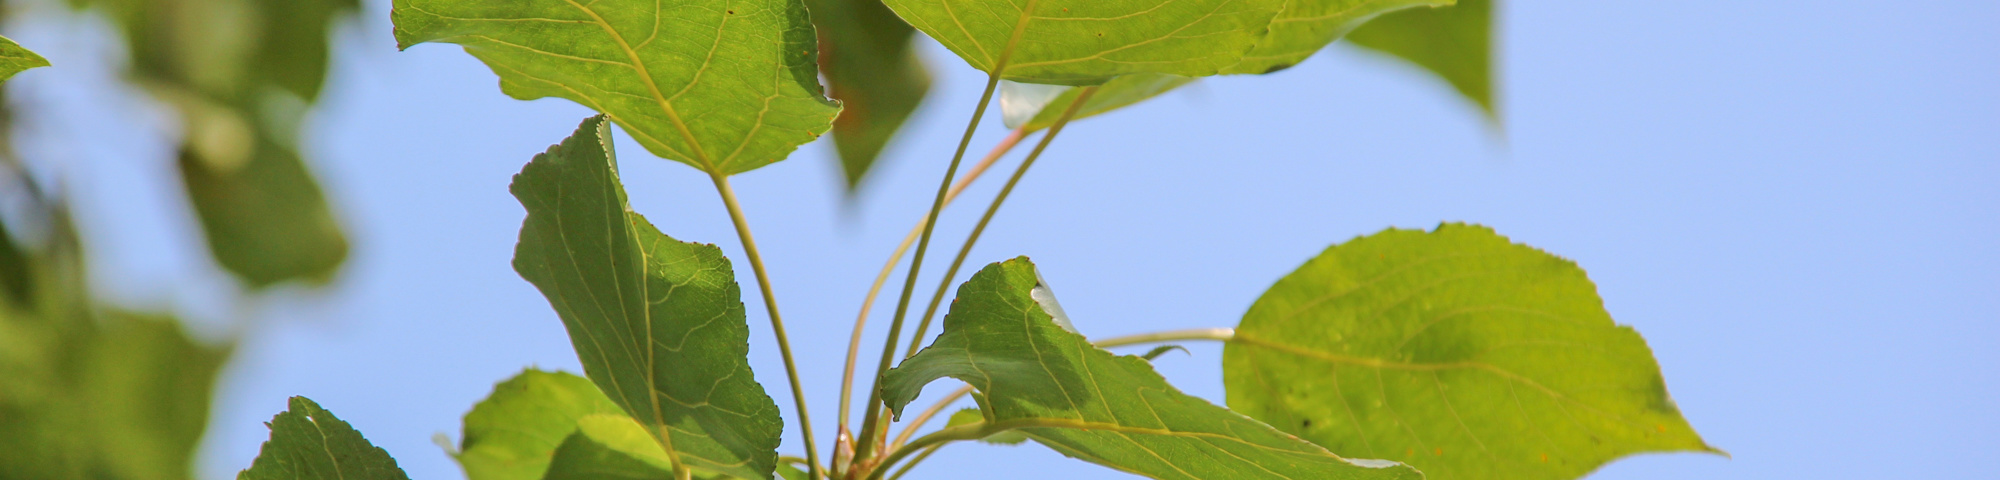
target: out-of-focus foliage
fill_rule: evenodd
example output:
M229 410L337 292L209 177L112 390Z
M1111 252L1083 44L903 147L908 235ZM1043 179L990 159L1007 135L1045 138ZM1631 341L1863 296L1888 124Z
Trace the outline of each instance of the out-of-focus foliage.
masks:
M1445 80L1464 96L1479 105L1490 119L1497 119L1498 111L1493 96L1492 66L1493 0L1460 0L1454 6L1405 10L1384 15L1349 33L1347 38L1357 45L1398 57L1421 66Z
M191 457L206 425L211 390L230 348L209 346L188 337L171 317L122 310L97 304L86 287L81 246L64 209L56 202L30 193L31 215L0 220L0 325L0 479L101 478L105 479L170 480L190 477ZM47 234L34 246L19 234L35 216ZM15 177L19 191L40 192L21 177Z
M842 102L843 108L832 127L833 141L842 166L841 173L850 193L854 191L890 140L923 99L931 86L929 74L912 47L915 30L904 22L879 0L809 0L808 4L818 33L819 69L824 74L831 97Z
M334 22L358 9L357 0L73 0L79 6L100 10L122 29L131 57L131 81L179 112L184 134L177 165L214 257L227 270L253 288L294 280L316 283L327 281L346 257L348 244L326 199L299 152L299 130L308 107L320 94L327 70L330 29Z
M49 66L48 61L37 54L21 46L12 40L5 37L0 37L0 82L5 80L20 72L33 68Z

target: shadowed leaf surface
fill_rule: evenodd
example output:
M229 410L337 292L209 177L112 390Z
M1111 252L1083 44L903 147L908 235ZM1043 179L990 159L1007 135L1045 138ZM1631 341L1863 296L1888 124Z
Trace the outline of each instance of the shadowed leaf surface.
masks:
M1321 448L1173 388L1140 357L1115 355L1091 345L1085 338L1058 325L1037 300L1054 299L1042 283L1031 262L1018 258L986 267L961 286L937 341L886 374L883 380L883 398L897 413L930 382L946 375L972 384L986 421L995 426L1020 426L1018 432L1067 455L1134 474L1163 479L1420 479L1417 470L1387 462L1350 462Z
M1215 74L1234 64L1261 38L1268 24L1283 6L1283 0L884 0L899 15L961 57L975 68L1013 81L1071 85L1097 85L1117 76L1140 73L1159 73L1195 77Z
M1105 113L1147 100L1192 82L1195 78L1165 74L1134 74L1117 77L1103 84L1079 109L1072 121ZM1080 89L1071 88L1047 103L1045 107L1040 109L1027 124L1030 130L1041 130L1051 127L1060 118L1062 111L1080 95Z
M305 397L291 397L288 411L278 414L269 424L272 434L249 469L243 471L237 476L240 480L409 480L387 452L369 443L357 430Z
M516 176L510 189L528 211L515 253L514 269L543 293L562 320L589 378L614 402L642 424L658 442L688 465L744 478L770 479L782 428L777 408L750 372L744 308L730 263L714 245L680 242L661 233L628 206L618 175L604 116L587 118L574 135L539 155Z
M809 4L819 40L818 64L828 83L830 96L842 103L842 109L832 126L833 141L848 192L853 193L894 135L919 105L930 88L930 75L912 47L915 31L878 0L812 0Z
M1349 39L1357 45L1382 52L1414 63L1446 80L1463 96L1479 105L1489 119L1497 118L1498 113L1492 90L1492 58L1493 0L1459 0L1455 6L1427 9L1414 9L1388 14L1370 22L1348 35Z
M736 174L774 163L828 130L840 107L822 96L815 65L816 40L803 0L751 0L724 2L685 0L519 0L500 2L481 0L395 0L392 15L399 48L432 41L459 44L499 74L502 91L520 100L554 97L569 99L608 115L652 153L716 174Z
M45 67L50 65L47 60L6 37L0 37L0 81L4 81L16 74L29 69L40 67Z
M1633 329L1613 323L1584 272L1570 261L1507 240L1484 227L1448 223L1433 231L1392 229L1332 247L1280 281L1252 306L1224 351L1224 380L1230 407L1343 454L1383 458L1408 463L1441 480L1571 479L1625 454L1664 451L1715 451L1701 441L1670 399L1650 349Z
M494 391L465 415L460 452L455 457L464 469L469 480L534 480L542 478L556 449L577 429L579 419L594 414L625 416L624 412L587 379L566 373L530 369L495 386ZM641 437L648 443L652 442L640 426Z

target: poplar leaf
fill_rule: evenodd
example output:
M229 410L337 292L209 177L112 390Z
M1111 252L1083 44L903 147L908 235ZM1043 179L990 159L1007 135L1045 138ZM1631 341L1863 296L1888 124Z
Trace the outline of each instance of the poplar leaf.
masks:
M0 37L0 81L4 81L16 74L29 69L50 66L49 62L44 58L20 45L12 40L5 37Z
M684 464L748 479L771 479L782 426L776 405L755 380L748 363L748 333L741 293L729 262L714 245L680 242L662 233L628 207L618 174L604 115L586 119L574 135L538 156L516 176L510 189L528 211L514 257L514 269L542 292L561 318L590 380Z
M920 104L930 88L930 75L912 47L915 31L878 0L810 0L811 14L819 35L818 65L827 82L830 96L842 103L842 109L832 126L833 142L842 167L841 172L849 193L853 193L894 135Z
M1159 73L1194 77L1212 75L1239 62L1243 54L1259 41L1272 18L1284 7L1284 0L884 0L886 4L914 27L928 34L977 69L1012 81L1070 85L1098 85L1122 74Z
M305 397L291 397L288 411L279 414L269 423L272 433L251 466L237 476L241 480L409 480L387 452L373 445L348 424Z
M1574 479L1616 458L1634 453L1677 451L1714 452L1693 430L1670 398L1650 349L1633 329L1613 323L1585 272L1569 261L1509 240L1484 227L1448 223L1433 231L1392 229L1334 246L1281 280L1252 306L1224 351L1224 382L1230 407L1337 452L1400 461L1422 469L1435 479Z
M1459 0L1456 6L1428 9L1413 9L1385 15L1352 32L1348 37L1355 44L1409 61L1435 74L1452 85L1463 96L1479 105L1489 119L1497 118L1498 111L1493 97L1492 64L1493 0Z
M534 480L543 478L557 449L570 435L578 430L578 421L587 416L601 414L624 416L624 411L587 379L570 374L529 369L497 385L489 396L480 402L465 416L459 452L454 457L463 468L469 480Z
M456 43L485 63L500 77L502 91L517 99L564 98L602 112L652 153L719 176L742 173L776 162L828 130L841 107L823 97L814 60L818 48L803 0L745 0L722 2L687 0L516 0L501 2L481 0L395 0L391 16L400 49L424 42Z
M1454 0L1287 0L1284 10L1271 21L1269 31L1239 63L1229 68L1225 73L1254 74L1271 73L1297 64L1376 16L1410 7L1449 5ZM1421 36L1424 32L1409 32Z
M1083 336L1057 325L1031 293L1042 286L1033 264L1023 257L987 266L960 287L938 338L928 347L884 375L883 398L897 414L931 381L948 375L974 386L985 423L1008 428L1066 455L1138 475L1163 479L1422 479L1416 469L1388 462L1350 461L1290 435L1177 390L1138 356L1119 356L1093 346Z

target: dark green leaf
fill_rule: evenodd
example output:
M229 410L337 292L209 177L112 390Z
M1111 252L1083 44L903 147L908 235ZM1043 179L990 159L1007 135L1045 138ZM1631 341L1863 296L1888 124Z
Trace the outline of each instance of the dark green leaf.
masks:
M37 54L21 46L17 43L5 37L0 37L0 81L4 81L16 74L29 69L50 66L49 62Z
M1614 324L1583 271L1569 261L1508 240L1483 227L1447 223L1433 232L1393 229L1334 246L1279 282L1252 306L1223 354L1225 383L1230 407L1339 452L1411 463L1439 479L1571 479L1625 454L1664 451L1714 451L1697 436L1670 399L1650 350L1635 330Z
M1055 299L1026 258L989 265L961 286L936 342L884 375L883 398L898 413L927 383L947 375L975 386L986 422L996 427L1016 427L1034 440L1068 455L1131 473L1166 479L1289 478L1298 479L1421 479L1417 470L1387 462L1350 462L1319 447L1175 389L1138 356L1119 356L1095 347L1082 336L1060 326L1045 310Z
M562 372L547 372L530 369L496 386L492 394L478 404L465 416L461 444L456 459L464 469L469 480L534 480L542 478L556 449L577 429L578 421L586 416L597 414L624 416L624 412L587 379Z
M1283 11L1271 21L1269 33L1258 42L1255 48L1245 55L1242 62L1229 68L1225 73L1250 74L1263 74L1285 69L1302 61L1371 19L1386 13L1418 6L1449 5L1452 0L1287 0Z
M331 278L348 254L348 244L319 186L296 153L264 139L257 139L245 159L229 160L190 147L183 150L178 163L181 177L200 220L212 254L221 265L252 287L262 287L284 281L298 279L320 284Z
M515 253L514 268L545 295L561 318L589 378L685 464L744 478L770 479L783 426L775 404L754 379L747 361L748 345L744 309L730 263L714 245L679 242L659 232L641 216L629 210L617 171L604 116L586 119L573 136L533 160L515 178L511 190L528 212Z
M1388 14L1374 20L1347 36L1355 44L1410 61L1436 74L1448 82L1464 96L1478 104L1490 119L1498 116L1492 90L1491 39L1493 25L1492 0L1459 0L1456 6L1428 9L1415 9Z
M899 15L968 62L974 68L1014 81L1071 85L1099 84L1124 74L1157 73L1195 77L1213 75L1234 64L1262 37L1270 21L1283 8L1284 0L1032 0L1024 2L973 0L884 0Z
M736 174L773 163L828 130L840 106L823 98L814 61L815 37L803 0L747 0L725 3L663 2L644 0L519 0L499 2L480 0L395 0L392 15L400 48L433 41L462 44L467 52L485 62L500 76L502 91L518 99L557 97L575 101L609 116L651 152L714 174Z
M842 167L842 173L850 193L854 191L895 133L922 101L930 86L930 76L912 46L915 31L878 0L813 0L808 4L819 35L819 67L827 81L831 96L842 103L842 109L832 126L833 139Z
M288 411L276 415L270 424L272 433L250 468L239 473L238 480L409 480L387 452L369 443L357 430L305 397L291 397Z

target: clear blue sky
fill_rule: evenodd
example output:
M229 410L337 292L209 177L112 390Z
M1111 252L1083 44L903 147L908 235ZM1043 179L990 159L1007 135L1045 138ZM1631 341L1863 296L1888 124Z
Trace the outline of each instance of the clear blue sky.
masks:
M1341 46L1281 74L1207 81L1135 108L1075 124L1030 175L974 254L979 263L1025 254L1036 258L1082 332L1095 336L1232 324L1268 284L1329 244L1389 227L1430 227L1441 221L1470 221L1579 262L1597 283L1611 313L1650 341L1681 409L1707 440L1735 456L1649 455L1614 462L1591 479L1998 478L2000 362L2000 106L2000 2L1967 0L1897 2L1506 2L1501 43L1504 136L1494 135L1462 100L1411 67ZM529 365L577 371L577 362L554 312L508 265L522 211L506 190L509 176L589 113L563 100L511 101L489 71L453 45L394 50L384 0L371 0L362 20L343 29L325 105L311 118L308 147L355 241L354 257L330 291L284 293L243 311L226 307L232 286L210 266L170 168L166 114L131 115L141 95L105 96L115 44L86 40L101 23L16 22L6 32L60 65L16 77L13 99L35 109L26 147L77 196L94 253L95 283L125 304L178 309L218 332L233 315L261 319L224 379L200 467L207 478L227 478L248 464L287 395L308 395L354 424L418 479L458 479L462 473L429 439L435 431L457 435L460 416L496 382ZM735 180L768 260L804 372L823 446L829 443L842 349L861 294L887 252L922 211L984 79L928 40L923 50L941 81L857 204L843 206L827 145L809 145L789 160ZM621 136L618 147L634 207L677 238L715 243L742 259L714 191L694 170L649 155ZM949 447L920 469L931 478L1107 478L1118 474L1035 447ZM1185 391L1220 400L1219 348L1192 344L1192 355L1164 356L1159 368ZM750 296L752 356L758 376L791 415L781 369L757 298ZM940 244L956 245L976 211L948 211ZM1005 133L992 118L974 145L990 145ZM997 178L966 198L989 199Z

